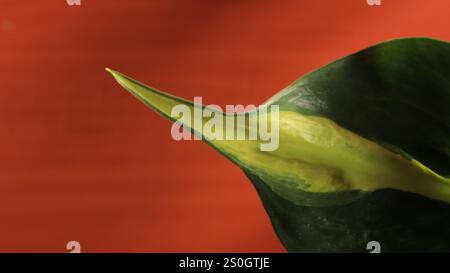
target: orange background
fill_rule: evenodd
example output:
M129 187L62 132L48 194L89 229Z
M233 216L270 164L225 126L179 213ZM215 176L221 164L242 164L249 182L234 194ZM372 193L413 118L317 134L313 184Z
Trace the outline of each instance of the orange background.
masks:
M450 41L450 0L383 0L380 7L368 7L365 0L255 1L136 1L82 0L82 6L69 7L64 0L37 1L0 0L0 251L64 252L67 241L76 240L81 243L82 251L170 252L174 251L217 252L280 252L285 251L275 235L253 187L240 170L206 145L199 142L175 142L170 135L170 124L120 88L104 70L107 65L150 85L188 99L202 95L204 103L231 104L259 104L300 76L335 59L386 39L409 36L429 36Z

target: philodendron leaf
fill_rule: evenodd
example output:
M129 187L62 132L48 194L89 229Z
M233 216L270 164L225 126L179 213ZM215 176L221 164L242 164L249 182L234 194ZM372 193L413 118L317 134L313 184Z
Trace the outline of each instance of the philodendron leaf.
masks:
M260 151L261 140L219 140L209 133L192 128L195 134L202 135L207 143L243 169L256 188L278 236L289 252L364 252L369 241L379 241L383 251L450 251L450 131L450 44L426 38L410 38L381 43L329 64L301 78L270 99L263 107L279 106L280 112L275 116L267 114L266 119L279 125L278 149L271 151ZM171 120L177 120L170 115L173 107L180 104L191 110L207 108L148 87L120 73L108 69L120 84L145 103ZM192 115L184 119L184 125L207 121L211 119ZM215 116L230 118L229 114L213 111ZM251 132L250 124L245 124L244 132ZM253 112L239 115L250 116Z

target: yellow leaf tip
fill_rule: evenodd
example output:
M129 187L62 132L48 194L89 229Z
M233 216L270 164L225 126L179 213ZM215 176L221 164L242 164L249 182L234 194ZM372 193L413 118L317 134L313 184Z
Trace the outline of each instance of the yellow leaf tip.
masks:
M117 72L107 67L105 67L105 70L111 74L115 74L113 73Z

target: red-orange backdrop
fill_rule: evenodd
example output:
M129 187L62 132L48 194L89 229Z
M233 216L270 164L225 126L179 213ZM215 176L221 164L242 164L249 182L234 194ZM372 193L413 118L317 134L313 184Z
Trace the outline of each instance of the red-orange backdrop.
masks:
M450 0L382 0L382 6L370 7L365 0L253 1L137 1L81 0L82 6L68 6L65 0L33 1L1 0L0 8L0 251L65 252L66 242L73 240L80 241L83 251L145 251L156 252L188 251L249 252L284 251L275 234L254 189L240 170L206 145L199 142L175 142L170 135L170 123L157 115L119 87L104 70L105 66L119 70L157 88L191 99L196 95L202 95L205 103L232 104L259 104L300 76L337 58L386 39L409 36L429 36L450 41Z

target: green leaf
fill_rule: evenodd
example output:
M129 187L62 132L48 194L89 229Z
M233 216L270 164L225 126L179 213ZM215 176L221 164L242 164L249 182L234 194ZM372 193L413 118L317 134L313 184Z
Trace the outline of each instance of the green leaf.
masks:
M426 38L411 38L385 42L340 59L301 78L270 99L264 107L280 106L279 117L269 116L270 122L279 122L279 149L265 153L257 147L263 140L218 140L190 125L201 120L193 115L183 122L195 133L203 136L207 143L243 169L256 188L277 234L288 251L327 252L366 251L366 243L373 240L380 241L383 251L450 251L450 137L450 44ZM119 83L139 99L169 119L177 120L169 114L175 105L182 104L192 110L199 106L144 85L118 72L109 70ZM220 117L230 116L220 112L215 113Z
M442 175L450 177L450 43L424 38L410 38L390 41L382 43L336 61L299 79L269 100L267 104L277 104L283 108L301 112L306 114L326 117L335 121L341 126L369 139L381 143L396 151L400 150Z

